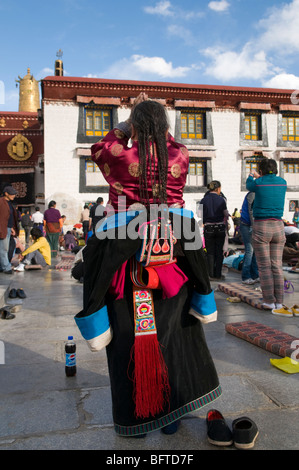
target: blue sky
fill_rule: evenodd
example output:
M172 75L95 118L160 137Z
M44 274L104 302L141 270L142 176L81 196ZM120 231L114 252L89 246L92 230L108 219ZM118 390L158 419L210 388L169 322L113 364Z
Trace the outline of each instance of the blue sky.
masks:
M54 0L50 2L10 0L0 0L1 47L0 52L0 111L18 111L18 91L15 80L26 75L28 66L35 78L39 80L53 73L57 50L62 49L64 66L66 76L105 78L201 84L299 89L299 0L225 0L213 1L191 0L133 0L106 2L98 0Z

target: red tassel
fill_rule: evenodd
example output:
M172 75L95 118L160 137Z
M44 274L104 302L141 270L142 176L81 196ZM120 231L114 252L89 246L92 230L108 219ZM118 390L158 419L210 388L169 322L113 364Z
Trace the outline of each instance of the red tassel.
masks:
M135 336L135 343L133 347L135 356L134 390L135 406L135 412L137 417L142 418L147 418L151 415L154 416L158 414L162 411L169 401L170 391L170 387L168 379L168 371L160 347L156 334L142 334Z

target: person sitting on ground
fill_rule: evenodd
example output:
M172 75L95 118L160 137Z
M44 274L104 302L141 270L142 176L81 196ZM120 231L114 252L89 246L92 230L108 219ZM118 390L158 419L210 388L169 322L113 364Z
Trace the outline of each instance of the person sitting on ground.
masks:
M298 249L299 245L298 246L299 238L299 228L296 227L285 222L284 223L284 230L286 238L286 241L285 246L290 247L296 249Z
M244 254L242 254L239 252L235 252L235 250L229 250L228 255L224 257L223 264L223 266L225 266L229 268L233 268L241 272L244 259Z
M75 237L70 230L64 235L64 239L65 245L66 250L70 251L76 246L77 242Z
M42 267L46 267L47 265L51 265L51 249L49 244L47 240L43 235L40 229L36 227L31 229L31 236L34 243L28 248L19 255L20 263L14 270L20 272L24 271L26 265L39 265Z

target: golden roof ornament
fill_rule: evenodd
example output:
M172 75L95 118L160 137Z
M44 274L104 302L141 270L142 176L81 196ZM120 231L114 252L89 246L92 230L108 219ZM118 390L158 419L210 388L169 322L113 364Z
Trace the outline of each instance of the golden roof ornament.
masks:
M36 80L31 73L29 68L27 69L27 73L22 79L19 75L19 80L16 80L17 83L19 83L19 112L36 112L40 108L39 87L39 81Z

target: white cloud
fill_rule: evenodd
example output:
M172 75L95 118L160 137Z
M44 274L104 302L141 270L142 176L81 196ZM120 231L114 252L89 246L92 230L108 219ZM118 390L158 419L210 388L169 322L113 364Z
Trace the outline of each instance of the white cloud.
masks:
M215 11L220 12L226 11L229 7L230 5L228 1L224 0L219 0L221 1L213 1L209 2L208 6L211 10Z
M255 51L250 43L247 43L240 52L210 48L204 49L203 54L209 58L211 63L206 68L206 74L210 75L222 81L237 80L235 79L249 78L255 80L259 80L268 76L271 74L271 65L263 51Z
M193 67L184 67L182 66L174 67L172 62L168 62L162 57L148 57L136 54L131 56L130 58L125 58L111 65L106 71L105 71L98 75L103 78L110 78L136 80L153 80L157 77L161 79L168 79L185 77L192 68Z
M45 78L47 76L53 76L54 74L54 69L48 67L44 67L37 75L37 80Z
M299 89L299 77L292 74L285 73L281 73L276 75L269 80L263 82L263 86L267 88L286 89L292 90Z
M256 24L252 34L252 38L239 50L215 47L210 47L201 52L207 58L206 65L206 75L213 77L223 82L235 81L245 79L258 81L267 87L275 88L294 89L299 88L298 78L290 68L292 61L296 61L299 50L299 0L288 0L288 3L277 2L282 4L278 7L273 7L267 10L266 15ZM227 0L221 1L211 1L208 6L215 11L223 11L230 6Z
M172 62L166 62L164 58L160 57L146 57L139 55L133 55L132 57L134 65L140 72L145 73L153 73L159 76L164 77L181 77L185 75L189 69L189 67L173 67Z
M264 31L260 36L259 42L264 50L274 50L283 56L291 54L299 51L299 0L293 0L289 3L284 5L279 8L274 8L270 10L268 17L259 21L257 28Z
M189 29L185 28L180 25L170 25L167 27L167 31L169 35L180 38L185 44L194 44L194 37L192 33Z
M153 7L144 7L144 11L149 14L157 15L167 17L174 17L180 20L187 20L187 21L196 19L204 16L204 13L201 11L189 11L185 9L176 8L172 5L170 1L166 0L162 0Z
M171 3L167 0L162 0L153 7L144 7L144 11L149 14L154 14L164 16L172 16L175 14L174 13L171 9Z

